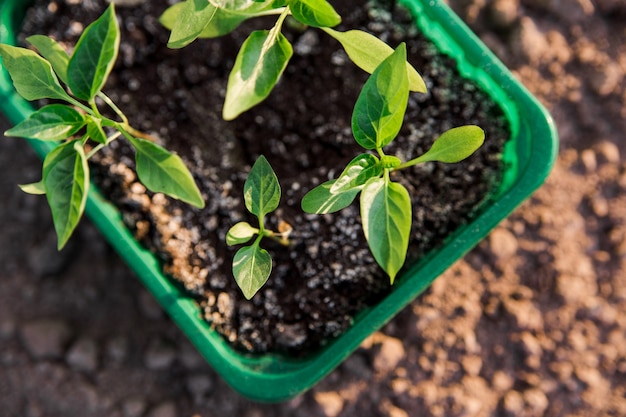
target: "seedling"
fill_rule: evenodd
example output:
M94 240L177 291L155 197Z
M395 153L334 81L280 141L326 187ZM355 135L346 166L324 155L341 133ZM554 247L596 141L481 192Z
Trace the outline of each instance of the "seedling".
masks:
M375 36L359 30L353 30L342 32L332 29L341 22L341 18L328 1L322 0L187 0L167 8L160 20L165 27L171 30L168 46L172 48L181 48L199 38L214 38L230 33L244 21L256 17L271 15L278 15L276 23L270 30L253 31L242 45L229 77L223 111L223 118L230 121L262 101L269 95L284 71L293 53L292 45L282 33L282 28L285 18L290 15L301 24L318 28L339 41L352 61L366 72L371 73L387 57L393 52L392 48ZM426 87L420 75L407 61L402 67L407 71L409 83L406 88L416 92L426 92Z
M89 159L100 150L121 136L127 139L136 152L136 169L139 180L152 192L161 192L200 208L204 206L204 202L191 174L179 157L156 144L153 138L131 127L126 116L102 91L118 54L120 35L113 3L101 17L88 26L79 39L70 57L54 39L39 35L32 36L27 39L40 53L8 45L0 45L0 55L18 93L27 100L54 99L68 104L47 104L22 122L5 132L6 136L20 137L61 143L48 154L43 163L42 178L40 182L20 186L26 193L46 195L51 211L60 249L64 246L75 229L84 211L89 188ZM116 121L102 115L97 105L104 103L121 119ZM67 92L60 82L68 87Z
M249 212L257 216L259 227L255 228L247 222L240 222L234 225L228 232L226 238L227 244L231 246L246 243L256 236L253 243L238 250L234 257L232 268L235 279L247 300L252 298L261 287L267 282L272 270L272 259L268 252L259 246L261 241L264 237L273 238L284 245L288 245L288 238L291 228L287 227L283 232L275 232L265 227L265 216L278 208L281 195L279 182L272 168L264 156L260 156L253 166L244 184L244 202Z
M391 173L421 163L432 161L452 163L465 159L481 146L484 140L484 131L477 126L469 125L451 129L443 133L423 155L403 163L399 158L385 154L383 150L399 133L406 110L408 99L408 77L405 69L406 47L402 43L392 55L385 59L367 80L357 100L352 117L352 129L356 142L367 150L376 151L377 155L370 153L363 153L354 158L345 168L338 178L325 182L308 192L301 201L304 212L322 214L336 212L350 205L359 193L361 217L364 234L374 258L389 276L392 284L406 257L412 219L412 208L409 193L403 185L391 180Z

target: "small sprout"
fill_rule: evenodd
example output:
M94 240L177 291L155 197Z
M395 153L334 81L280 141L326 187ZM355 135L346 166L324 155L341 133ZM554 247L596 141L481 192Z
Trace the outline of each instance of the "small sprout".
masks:
M468 157L481 146L484 140L484 131L476 126L465 126L447 130L436 140L429 151L419 157L404 163L395 156L384 154L383 148L394 140L400 131L407 105L410 75L406 70L406 47L402 44L376 68L364 86L357 100L352 117L352 126L355 139L366 150L375 150L379 157L368 153L360 154L349 163L337 179L326 182L309 191L302 200L302 207L305 212L319 214L332 213L350 205L359 193L362 224L365 237L376 261L389 276L392 285L405 260L409 241L412 217L412 208L409 194L404 186L391 180L389 173L428 161L457 162Z
M265 228L265 216L277 209L280 201L281 191L279 182L272 168L264 156L260 156L253 166L244 184L244 202L249 212L257 216L259 228L255 228L246 222L240 222L231 227L226 236L226 243L230 246L246 243L255 238L253 243L238 250L234 257L232 269L236 281L246 299L251 299L268 280L272 269L272 259L268 252L259 246L261 241L264 237L272 238L285 245L289 244L287 239L293 229L284 221L279 222L279 231L275 232Z
M47 155L43 164L41 182L20 186L26 193L45 194L52 212L53 222L58 238L58 249L63 248L83 214L89 188L89 159L102 148L121 136L126 138L136 151L136 164L138 177L149 190L166 194L200 208L204 206L204 201L192 176L179 157L154 143L149 136L132 128L126 117L102 90L114 65L119 50L120 34L113 3L101 16L87 27L80 37L71 55L67 54L55 40L38 34L27 39L40 53L8 45L0 45L0 55L18 93L27 100L56 99L68 104L50 104L34 112L25 120L5 132L6 136L19 137L62 143ZM116 121L102 116L95 99L100 99L114 111L121 121Z

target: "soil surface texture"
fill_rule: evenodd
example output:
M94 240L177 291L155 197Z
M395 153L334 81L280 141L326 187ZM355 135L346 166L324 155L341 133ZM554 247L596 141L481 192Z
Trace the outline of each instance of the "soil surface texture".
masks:
M311 391L283 404L267 405L247 401L231 390L202 359L88 222L83 222L66 250L57 255L55 238L45 200L23 194L15 185L40 179L40 162L22 140L0 140L0 364L0 401L3 415L18 416L281 416L626 416L626 142L626 93L624 77L626 70L626 4L619 0L574 0L567 5L552 0L453 0L450 4L553 114L562 139L559 159L545 185L482 243L437 280L432 286ZM232 179L233 199L240 196L242 178ZM95 3L71 1L88 9ZM81 24L65 24L77 32Z

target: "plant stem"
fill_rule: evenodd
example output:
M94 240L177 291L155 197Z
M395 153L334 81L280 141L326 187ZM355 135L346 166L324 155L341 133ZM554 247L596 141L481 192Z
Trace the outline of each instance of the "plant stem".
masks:
M281 31L283 22L288 15L291 14L289 7L289 6L285 7L284 7L275 25L272 29L272 33L270 37L276 37L279 32Z
M253 15L256 17L268 16L273 15L278 15L283 13L288 7L280 7L282 8L272 9L268 10L259 12Z
M106 143L100 143L93 148L90 152L86 154L86 159L89 159L101 149L103 148L118 138L121 134L119 131L108 137Z
M69 96L68 96L64 99L67 101L71 104L79 108L89 114L93 115L93 113L92 109L89 108L73 98Z
M100 98L119 116L122 121L123 124L127 126L129 125L128 119L112 100L105 94L102 91L97 94L99 98Z
M394 171L403 169L408 168L415 165L423 162L423 160L421 156L401 164L394 168L393 169Z

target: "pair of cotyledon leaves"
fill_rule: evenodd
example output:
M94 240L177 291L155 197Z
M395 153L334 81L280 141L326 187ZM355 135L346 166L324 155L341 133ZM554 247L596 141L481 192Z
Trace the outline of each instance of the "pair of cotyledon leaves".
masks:
M4 135L49 141L63 141L85 129L85 133L81 139L71 139L52 150L44 159L41 182L21 186L24 191L37 194L45 194L52 212L54 226L57 233L59 249L63 247L75 229L84 211L89 187L89 168L87 162L90 155L85 152L88 138L102 146L110 142L104 128L114 128L127 138L136 151L136 168L139 179L151 191L164 193L199 207L204 207L204 201L191 175L180 158L151 141L133 136L129 133L130 126L102 117L95 105L96 96L103 96L101 91L106 82L118 54L120 35L113 4L104 14L85 29L70 57L52 38L36 35L26 39L39 51L40 55L30 50L9 45L0 45L0 55L18 93L27 100L54 99L65 101L71 105L55 104L47 105L33 113L28 118L7 131ZM62 86L61 81L69 88L69 92Z

